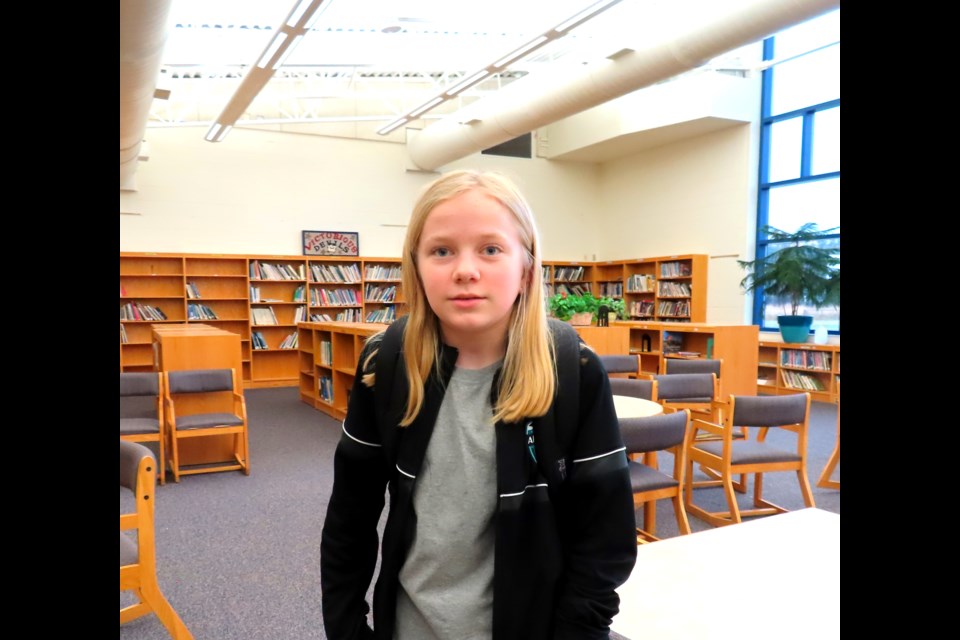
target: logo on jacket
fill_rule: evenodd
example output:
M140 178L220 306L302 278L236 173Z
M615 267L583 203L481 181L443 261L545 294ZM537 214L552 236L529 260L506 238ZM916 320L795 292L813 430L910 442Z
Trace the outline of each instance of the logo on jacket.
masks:
M537 462L535 450L535 441L532 420L526 424L525 430L526 444L528 452L535 463Z

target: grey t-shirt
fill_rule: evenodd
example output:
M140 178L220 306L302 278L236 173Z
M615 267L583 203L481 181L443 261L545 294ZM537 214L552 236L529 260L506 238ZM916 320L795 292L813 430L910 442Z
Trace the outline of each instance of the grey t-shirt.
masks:
M494 517L497 507L496 442L490 397L493 376L500 366L499 362L479 370L455 369L449 382L413 493L413 504L417 519L415 538L399 576L395 639L400 640L489 640L492 636L492 619L494 552Z

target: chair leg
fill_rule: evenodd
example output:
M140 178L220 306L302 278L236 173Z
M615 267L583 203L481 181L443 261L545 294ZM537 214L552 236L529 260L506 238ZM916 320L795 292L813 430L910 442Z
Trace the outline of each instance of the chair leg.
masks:
M165 436L161 436L158 441L159 458L158 463L158 478L160 486L165 484L166 463L165 450Z
M180 473L178 449L178 443L175 435L171 435L171 441L170 445L172 462L171 463L171 468L173 472L175 482L180 483Z
M740 524L742 521L733 484L729 476L723 478L722 483L725 495L729 508L730 524Z
M840 481L831 480L831 477L840 459L840 445L838 441L825 466L817 482L818 487L834 489L840 489Z
M678 490L678 494L672 498L673 505L677 521L679 531L681 535L687 535L691 533L689 522L685 508L684 509L683 498Z
M148 586L145 585L141 592L147 602L174 640L193 640L193 636L177 613L158 587Z
M142 594L139 589L134 591L138 599L137 603L128 606L120 609L120 623L121 625L141 617L151 612L151 609L145 602Z
M798 478L805 505L807 507L815 507L815 503L811 487L807 475L806 468L797 471Z

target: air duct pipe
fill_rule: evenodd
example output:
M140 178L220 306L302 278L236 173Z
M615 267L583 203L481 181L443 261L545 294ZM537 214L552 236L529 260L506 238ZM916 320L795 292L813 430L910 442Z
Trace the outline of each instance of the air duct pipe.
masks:
M755 0L742 2L691 27L685 32L665 39L646 48L626 52L600 64L587 66L584 71L557 84L538 82L535 76L511 84L496 93L438 121L411 137L407 149L411 162L420 169L431 170L624 95L695 68L724 53L749 44L839 7L839 0Z
M160 69L162 52L166 40L168 16L172 0L120 0L120 189L132 188L133 180Z

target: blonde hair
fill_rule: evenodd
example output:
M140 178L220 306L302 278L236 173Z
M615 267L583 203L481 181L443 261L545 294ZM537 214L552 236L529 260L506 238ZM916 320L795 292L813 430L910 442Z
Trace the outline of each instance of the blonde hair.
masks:
M409 386L408 405L399 426L408 426L418 414L423 404L425 383L440 354L440 335L438 318L428 303L417 268L417 250L427 218L437 206L466 192L477 190L497 200L513 215L525 253L525 283L511 312L506 353L500 379L497 404L492 421L516 422L523 418L543 416L552 404L556 386L552 341L546 318L542 277L542 263L538 233L530 207L517 188L508 178L498 173L458 170L443 175L423 188L414 207L409 223L402 256L402 285L409 313L403 341L404 363Z

